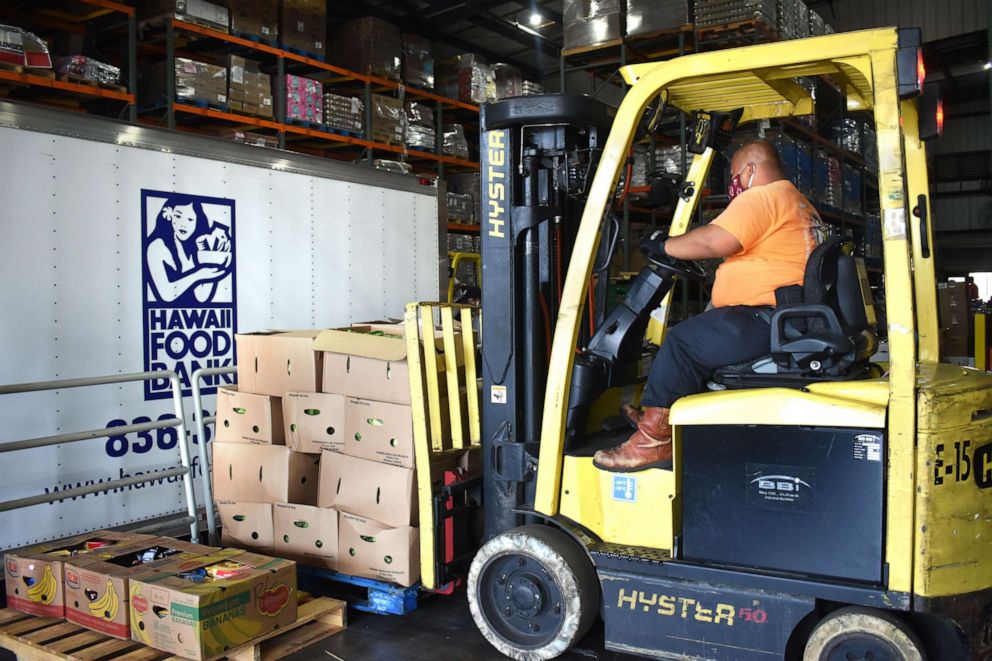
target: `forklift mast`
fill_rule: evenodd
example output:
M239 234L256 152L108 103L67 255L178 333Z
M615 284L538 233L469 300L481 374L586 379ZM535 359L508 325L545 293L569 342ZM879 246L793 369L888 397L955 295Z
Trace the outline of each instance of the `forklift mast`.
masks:
M612 120L605 105L587 96L565 94L514 98L483 106L480 120L482 257L484 273L482 281L482 403L486 537L521 524L525 518L514 510L533 502L538 449L550 341L558 314L564 277L587 193ZM586 339L590 336L588 324L581 330Z

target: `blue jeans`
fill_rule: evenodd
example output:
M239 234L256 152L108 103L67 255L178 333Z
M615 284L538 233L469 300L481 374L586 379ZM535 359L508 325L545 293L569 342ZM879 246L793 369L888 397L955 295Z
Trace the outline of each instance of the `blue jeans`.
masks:
M667 333L651 368L641 402L642 407L670 407L680 397L705 391L708 379L717 368L757 358L770 352L770 325L758 314L765 309L746 306L730 306L712 309L672 326Z

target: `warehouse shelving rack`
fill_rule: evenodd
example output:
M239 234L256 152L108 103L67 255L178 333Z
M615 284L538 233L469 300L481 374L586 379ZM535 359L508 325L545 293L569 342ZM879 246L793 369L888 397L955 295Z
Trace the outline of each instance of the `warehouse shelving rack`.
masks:
M72 0L74 8L89 10L85 14L43 7L32 11L12 11L3 18L7 22L29 28L83 34L85 50L92 50L97 41L103 39L108 35L121 37L121 47L119 58L126 83L123 87L103 86L56 77L53 72L6 65L0 69L0 96L48 103L63 106L76 103L89 107L96 102L110 103L101 109L104 113L126 118L131 121L136 121L136 19L134 7L110 0Z
M59 79L49 73L15 67L0 70L0 93L27 100L65 106L65 99L84 104L100 99L120 104L110 108L94 108L97 112L209 136L224 128L260 131L277 137L280 148L341 160L358 160L370 165L377 156L408 161L418 173L442 177L446 169L465 171L478 170L478 162L443 154L443 128L446 120L453 117L473 130L478 124L478 106L381 77L352 71L310 56L168 16L138 23L135 7L110 0L72 0L79 5L93 8L92 12L65 15L53 9L26 7L4 19L32 30L40 27L53 32L83 32L89 45L95 37L109 33L122 40L120 62L127 86L123 89ZM288 72L323 77L328 91L360 95L365 101L364 126L371 126L371 94L388 94L403 100L414 99L431 105L435 115L437 140L434 151L412 149L400 144L387 144L356 135L318 129L286 121L284 75ZM161 107L139 109L138 57L165 57L170 72L176 56L219 58L232 52L261 62L273 76L274 117L270 119L175 101L174 77L166 77L167 94ZM124 20L110 20L111 14Z
M210 132L204 128L219 126L271 131L278 137L280 147L314 155L351 160L357 156L370 165L378 152L398 156L415 165L427 164L441 177L446 167L477 171L478 162L442 154L444 112L463 114L477 121L479 107L377 76L352 71L316 58L171 17L145 22L140 27L143 34L142 49L149 54L164 53L167 73L174 70L175 57L210 58L218 63L231 52L258 61L273 73L273 95L274 117L270 119L182 103L175 100L174 77L167 75L165 107L142 109L142 122L160 123L172 129ZM436 151L410 149L403 145L381 143L358 136L313 128L288 121L285 116L285 76L288 72L322 76L326 91L361 94L365 102L364 126L371 126L372 94L395 93L401 101L412 98L433 104L437 129Z

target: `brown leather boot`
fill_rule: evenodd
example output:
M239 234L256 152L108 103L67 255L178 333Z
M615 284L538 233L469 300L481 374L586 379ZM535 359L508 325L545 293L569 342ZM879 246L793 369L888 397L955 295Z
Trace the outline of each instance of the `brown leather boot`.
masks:
M637 431L624 443L611 449L596 451L592 462L599 468L613 472L634 472L654 467L668 469L672 467L672 429L668 422L669 409L658 407L648 407L643 410Z
M624 404L621 408L622 413L634 429L637 429L642 419L644 414L642 410L630 404Z

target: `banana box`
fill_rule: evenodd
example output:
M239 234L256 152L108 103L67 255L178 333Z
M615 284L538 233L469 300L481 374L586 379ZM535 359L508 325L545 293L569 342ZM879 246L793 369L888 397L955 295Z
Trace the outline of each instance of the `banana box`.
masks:
M221 654L266 633L292 624L297 618L296 562L233 549L225 549L193 560L168 563L149 572L132 577L129 584L131 631L134 640L174 655L200 660Z
M34 615L61 618L65 618L63 575L65 561L94 552L154 539L154 535L147 535L102 530L5 553L5 581L7 602L10 607Z
M127 640L130 636L129 610L127 606L129 578L169 562L191 559L214 552L219 549L165 537L161 537L135 544L98 551L64 563L65 616L67 620L106 635Z

